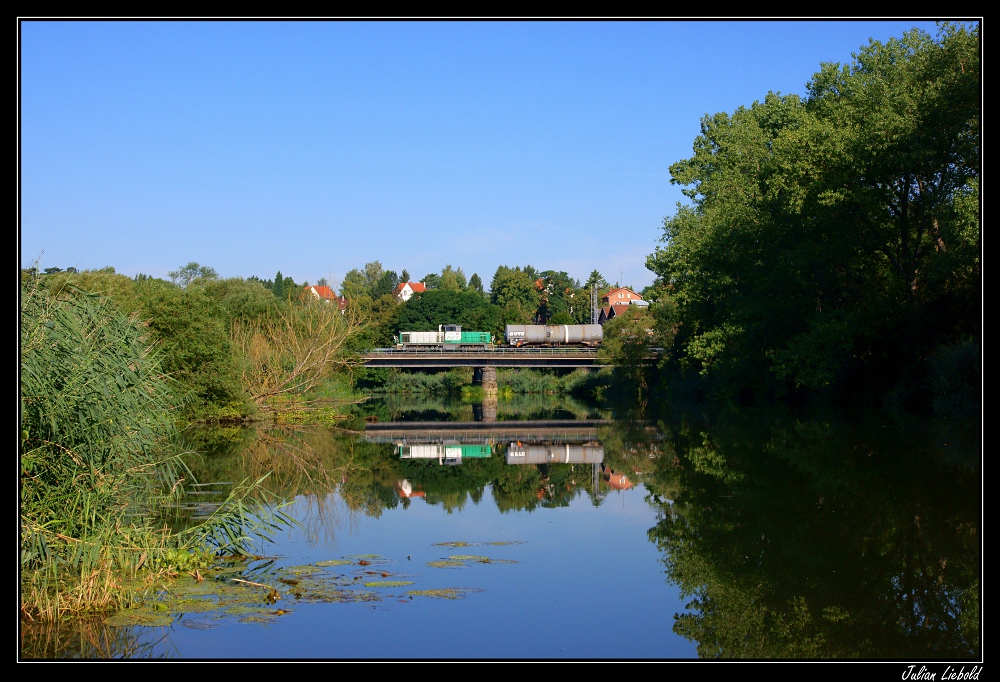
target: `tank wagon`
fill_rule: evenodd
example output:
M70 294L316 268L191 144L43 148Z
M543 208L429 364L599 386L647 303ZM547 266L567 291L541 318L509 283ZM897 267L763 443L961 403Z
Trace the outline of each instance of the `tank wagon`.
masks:
M472 346L488 348L492 345L492 335L488 332L462 331L461 325L452 325L440 325L437 332L400 332L396 345L400 349L418 347L459 348Z
M588 325L505 325L505 341L507 345L516 347L529 346L588 346L593 347L599 345L603 338L603 329L601 325L592 324Z

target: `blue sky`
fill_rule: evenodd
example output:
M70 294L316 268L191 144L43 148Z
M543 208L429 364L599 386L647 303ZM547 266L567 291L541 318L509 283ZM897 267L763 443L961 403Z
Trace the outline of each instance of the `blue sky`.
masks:
M884 41L916 26L935 35L933 22L891 21L369 22L22 22L20 26L20 264L88 269L112 266L120 273L162 276L191 260L214 267L222 276L271 278L277 270L297 281L341 280L347 270L373 260L416 279L450 264L489 282L498 265L564 270L582 281L596 268L609 280L642 288L654 279L643 263L660 238L662 221L684 197L669 181L668 165L690 156L701 116L750 104L771 92L804 94L805 84L823 61L844 62L871 38Z

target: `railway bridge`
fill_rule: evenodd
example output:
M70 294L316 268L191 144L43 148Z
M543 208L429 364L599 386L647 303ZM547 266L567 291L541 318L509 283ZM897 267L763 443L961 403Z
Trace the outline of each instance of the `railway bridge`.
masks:
M496 367L545 368L597 368L603 366L598 360L596 348L516 348L504 347L484 348L412 347L400 349L394 348L374 349L362 355L364 366L371 367L419 369L430 369L464 367L474 367L474 384L482 385L487 395L497 391Z
M394 348L374 349L362 355L365 366L371 367L422 368L489 367L565 368L600 367L595 348L515 348L505 347L483 348L416 348L412 347L401 349Z

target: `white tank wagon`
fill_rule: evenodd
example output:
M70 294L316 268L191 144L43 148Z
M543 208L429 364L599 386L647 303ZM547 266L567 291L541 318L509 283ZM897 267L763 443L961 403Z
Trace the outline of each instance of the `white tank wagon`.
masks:
M603 339L603 326L596 324L587 325L506 325L504 335L506 345L517 347L526 346L583 346L594 347L599 345Z

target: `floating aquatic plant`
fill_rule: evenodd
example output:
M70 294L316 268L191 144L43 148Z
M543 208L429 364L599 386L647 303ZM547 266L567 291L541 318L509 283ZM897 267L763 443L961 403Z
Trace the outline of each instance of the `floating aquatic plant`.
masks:
M174 615L146 607L127 609L119 612L105 619L103 623L113 626L136 626L159 627L171 625L174 619Z
M410 590L407 594L411 596L421 596L435 598L456 600L465 598L466 594L485 591L479 588L436 588L438 589L416 590Z

